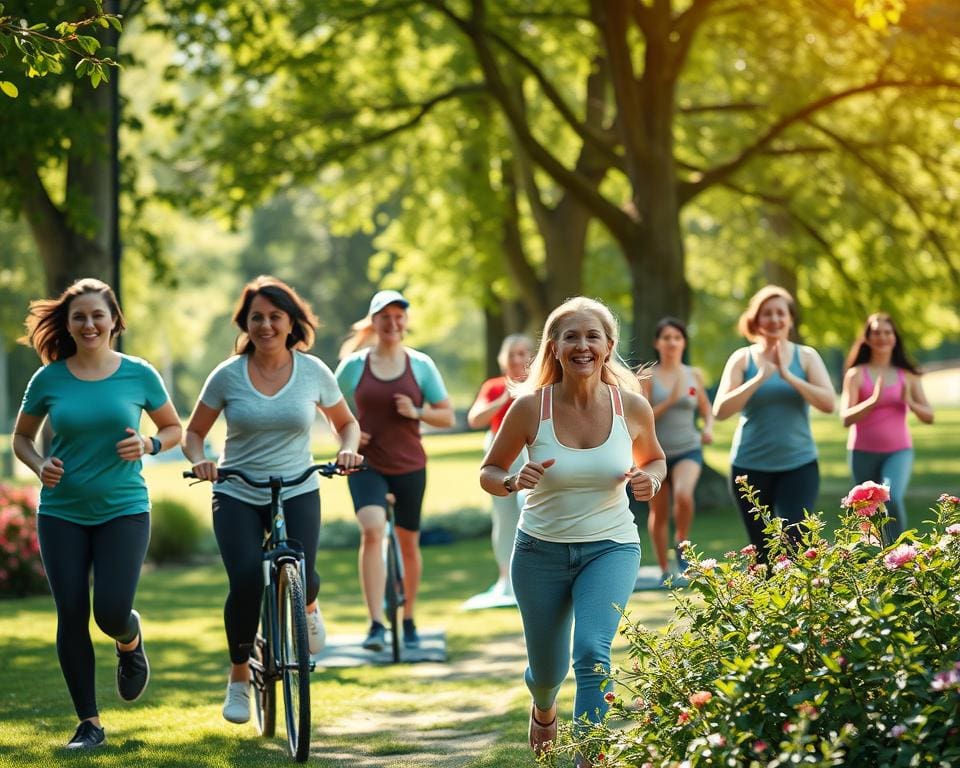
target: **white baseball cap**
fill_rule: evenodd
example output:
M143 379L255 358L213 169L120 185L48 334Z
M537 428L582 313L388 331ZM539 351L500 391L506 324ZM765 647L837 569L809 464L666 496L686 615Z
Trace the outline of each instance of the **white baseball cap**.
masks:
M405 309L409 306L410 302L400 293L394 290L381 290L372 297L369 307L368 316L373 316L391 304L398 304Z

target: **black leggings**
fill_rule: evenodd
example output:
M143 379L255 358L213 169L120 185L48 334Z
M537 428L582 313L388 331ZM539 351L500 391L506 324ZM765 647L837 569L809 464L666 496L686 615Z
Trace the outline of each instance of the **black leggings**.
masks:
M229 581L229 591L224 608L224 620L231 662L242 665L249 658L258 626L264 582L262 568L262 543L265 532L271 528L270 505L253 505L222 493L214 493L212 502L214 531ZM320 585L320 578L315 569L320 523L320 498L317 490L284 500L284 514L288 538L297 540L303 548L307 581L306 590L307 605L316 599Z
M738 506L751 543L757 547L758 562L767 562L769 554L766 547L763 521L755 517L751 503L740 496L740 491L735 482L736 476L747 475L748 483L756 489L759 503L770 511L771 516L785 518L788 526L787 532L795 542L800 536L796 524L803 520L805 510L813 511L819 492L819 463L815 460L795 469L778 472L769 472L732 466L730 475L731 489Z
M93 574L93 612L96 623L104 633L122 643L130 642L137 636L138 624L131 612L141 568L148 547L150 527L149 513L121 516L97 525L81 525L45 514L38 515L38 536L43 564L56 606L58 619L56 644L60 665L78 717L82 720L98 715L95 688L95 657L89 630L91 569Z

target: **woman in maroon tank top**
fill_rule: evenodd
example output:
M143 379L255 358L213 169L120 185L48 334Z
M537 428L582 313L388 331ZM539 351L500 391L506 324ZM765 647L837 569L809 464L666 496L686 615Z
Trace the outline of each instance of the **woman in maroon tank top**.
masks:
M383 624L385 573L382 551L386 520L386 493L394 494L396 528L403 560L405 597L403 635L404 645L414 647L420 642L413 616L422 569L419 542L420 515L426 478L426 457L420 437L420 421L441 429L454 425L454 412L437 368L427 355L403 345L409 302L397 291L384 290L373 296L367 317L354 326L354 336L344 344L336 375L344 395L353 397L361 431L361 446L370 470L347 478L361 531L360 578L371 622L364 648L381 651L385 644L385 628Z

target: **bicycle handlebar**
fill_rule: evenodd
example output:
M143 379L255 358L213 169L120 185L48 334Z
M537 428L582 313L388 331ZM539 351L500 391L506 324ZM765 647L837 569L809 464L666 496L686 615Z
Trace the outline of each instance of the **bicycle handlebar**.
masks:
M260 488L272 488L275 481L279 481L279 487L287 487L299 485L305 481L312 473L316 472L320 475L328 478L339 475L348 475L355 471L366 469L365 464L350 470L346 470L334 462L316 464L305 470L295 478L287 479L273 477L266 481L254 479L241 470L227 467L218 468L218 476L216 482L220 482L228 477L236 477L251 487ZM184 470L182 474L185 479L201 479L191 470Z

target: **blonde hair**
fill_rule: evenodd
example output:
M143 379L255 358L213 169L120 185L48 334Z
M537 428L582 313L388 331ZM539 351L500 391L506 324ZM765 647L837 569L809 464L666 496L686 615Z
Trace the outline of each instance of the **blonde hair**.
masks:
M501 372L506 373L509 361L509 356L511 351L515 345L522 344L526 346L531 353L535 350L535 343L528 335L521 333L514 333L506 336L502 342L497 357L497 361Z
M554 354L562 323L574 314L584 312L593 314L600 322L606 337L612 343L610 352L603 364L600 379L605 383L635 392L640 391L638 376L619 355L617 348L619 337L619 323L608 307L598 300L577 296L567 300L552 311L545 321L539 348L530 368L527 380L517 388L517 394L533 392L562 380L563 371L559 361Z
M747 307L741 315L737 324L738 332L748 340L753 342L760 338L756 330L756 321L763 304L771 298L781 298L786 302L792 323L790 331L790 338L795 341L797 330L797 317L795 299L786 289L776 285L766 285L755 293L751 298Z
M351 326L351 333L341 345L338 356L342 360L352 353L357 351L374 345L376 333L373 326L372 316L367 316L355 322Z

